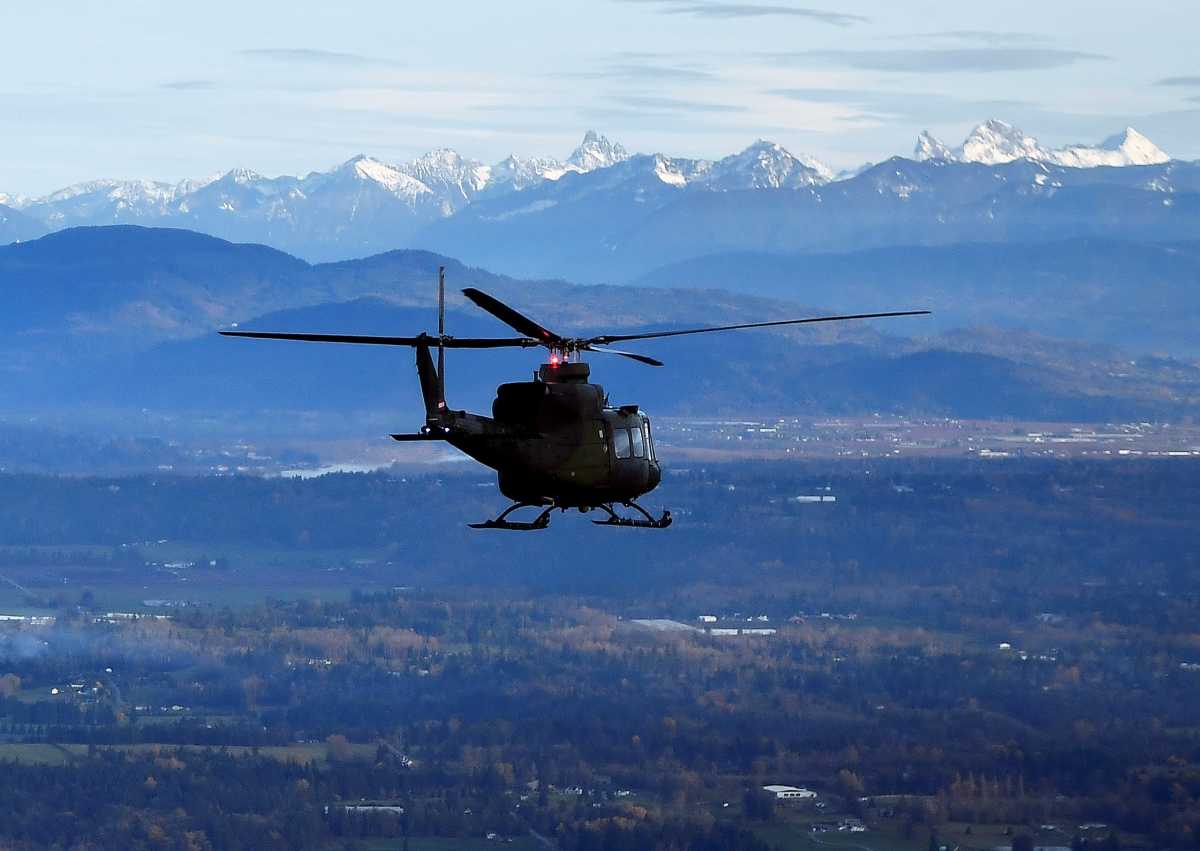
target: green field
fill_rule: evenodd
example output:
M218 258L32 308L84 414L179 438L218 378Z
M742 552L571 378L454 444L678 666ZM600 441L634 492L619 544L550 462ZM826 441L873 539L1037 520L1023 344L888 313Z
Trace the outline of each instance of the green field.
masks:
M15 761L22 764L31 765L35 764L44 765L65 765L71 762L74 756L73 748L81 747L73 745L60 746L49 744L0 744L0 761ZM83 746L83 752L86 753L86 746Z
M0 744L0 761L13 760L23 764L61 765L70 762L73 758L86 756L88 747L81 744L70 744L58 745L35 743ZM326 761L326 745L318 743L281 746L263 746L258 749L259 754L264 757L285 761L322 763ZM104 745L100 749L137 752L147 752L158 748L165 752L179 751L222 750L205 746L189 745L161 745L145 743L129 745ZM374 745L364 744L350 744L349 749L351 760L369 759L375 756L376 749ZM225 752L238 756L249 756L254 752L254 748L237 746L224 748Z
M347 599L354 589L382 591L404 582L406 571L402 565L386 565L387 553L378 549L352 548L312 551L301 548L285 549L232 544L203 545L184 542L139 545L138 554L149 563L188 562L204 557L227 559L231 567L226 570L195 568L169 570L154 566L118 567L105 564L14 564L15 549L105 557L113 548L88 545L36 548L0 548L0 562L7 561L0 569L0 614L57 614L45 601L58 600L60 605L73 604L86 589L94 598L91 608L100 611L145 611L144 599L180 600L195 604L238 607L273 599L313 598L335 600Z

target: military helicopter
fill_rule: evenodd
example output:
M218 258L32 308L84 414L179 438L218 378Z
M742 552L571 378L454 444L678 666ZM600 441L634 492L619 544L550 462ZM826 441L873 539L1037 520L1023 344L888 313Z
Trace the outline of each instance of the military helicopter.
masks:
M580 358L584 352L616 355L659 368L663 362L642 354L610 348L613 343L725 331L839 321L920 315L930 311L907 311L819 317L634 334L603 334L590 337L565 337L546 328L488 294L472 287L461 291L472 302L522 335L514 338L458 338L445 334L445 267L438 274L438 333L406 337L243 331L220 331L230 337L413 347L416 351L416 366L425 408L425 423L416 434L391 434L395 441L444 441L497 472L499 491L513 503L494 519L468 525L477 529L529 531L547 529L553 510L603 511L608 517L592 522L605 526L665 529L673 522L669 510L655 518L635 500L659 486L661 474L649 418L634 404L612 407L602 386L589 383L590 366ZM445 350L450 349L483 349L545 347L551 355L528 382L505 383L498 388L491 417L448 408L445 396ZM509 521L508 516L522 507L542 509L532 521ZM617 505L638 513L632 517L616 513ZM430 351L437 349L436 367Z

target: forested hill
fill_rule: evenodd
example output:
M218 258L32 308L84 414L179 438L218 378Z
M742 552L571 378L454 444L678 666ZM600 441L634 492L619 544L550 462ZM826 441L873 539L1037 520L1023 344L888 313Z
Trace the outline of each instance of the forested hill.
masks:
M552 280L524 281L489 273L425 251L395 251L361 260L312 265L264 246L240 245L180 230L112 227L67 230L33 242L0 248L0 330L0 403L20 414L51 411L85 420L94 411L150 408L167 414L185 411L388 410L417 407L410 352L223 340L212 332L222 327L409 335L433 326L437 267L447 266L450 334L511 336L511 330L467 304L457 291L469 285L493 293L544 324L567 334L689 327L818 315L829 309L822 301L784 300L728 291L576 285ZM640 402L661 413L813 412L864 413L879 411L969 417L1079 420L1176 419L1194 414L1200 394L1200 367L1187 360L1142 357L1103 345L1083 345L1015 331L974 329L938 335L924 318L845 323L645 342L640 348L668 364L660 370L596 356L593 376L618 398ZM524 377L541 360L538 352L453 352L447 381L457 404L487 407L496 383ZM856 299L858 311L921 308L928 295L901 287Z

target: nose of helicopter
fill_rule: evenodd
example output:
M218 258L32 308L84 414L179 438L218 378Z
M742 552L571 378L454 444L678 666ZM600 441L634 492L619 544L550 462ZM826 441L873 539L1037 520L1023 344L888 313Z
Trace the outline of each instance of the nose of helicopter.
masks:
M647 492L654 489L661 483L661 470L658 462L652 462L648 464Z

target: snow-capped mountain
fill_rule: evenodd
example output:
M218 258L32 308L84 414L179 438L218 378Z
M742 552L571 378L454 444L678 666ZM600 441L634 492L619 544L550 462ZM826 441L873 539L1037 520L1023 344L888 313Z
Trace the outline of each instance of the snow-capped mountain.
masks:
M585 173L617 164L630 157L624 148L592 130L565 161L546 158L522 159L514 155L492 167L448 149L438 149L398 166L361 154L326 172L313 172L304 177L285 176L270 178L244 168L175 184L148 180L99 180L76 184L40 198L0 195L0 202L56 229L69 226L123 223L169 223L172 218L183 217L185 226L200 226L202 213L218 211L240 218L260 213L274 220L295 220L305 217L302 208L321 198L323 203L356 215L363 207L347 200L380 190L423 218L452 215L486 192L489 197L523 189L571 173ZM206 223L205 228L223 233L229 229ZM330 229L341 229L345 223L328 222ZM345 198L333 202L332 195L341 192Z
M1110 137L1096 147L1082 146L1069 146L1058 151L1059 164L1072 167L1143 165L1155 165L1169 162L1171 158L1146 137L1131 127L1127 127L1123 132Z
M630 153L624 147L591 130L565 159L511 156L492 166L444 148L398 165L360 154L329 170L298 176L268 177L245 168L178 183L143 180L102 180L78 184L41 198L0 197L5 213L0 242L24 239L73 226L124 224L184 228L239 242L263 243L311 260L339 260L406 246L432 247L483 262L499 262L481 246L546 258L586 237L598 240L611 257L652 231L636 224L657 215L656 246L645 245L645 255L662 252L665 241L705 244L746 230L748 210L816 204L804 235L773 217L760 218L759 227L784 239L780 251L807 238L826 240L870 215L897 233L909 211L879 208L891 202L939 209L935 233L909 233L916 243L951 231L943 212L999 188L1061 207L1076 185L1121 181L1156 194L1151 201L1178 216L1199 188L1191 184L1200 170L1175 161L1131 128L1097 146L1076 145L1053 150L1004 122L989 121L976 128L955 150L924 132L912 159L894 158L878 165L835 175L822 163L761 139L740 152L714 160ZM729 215L733 225L701 239L696 225ZM1144 169L1095 171L1090 166L1136 165ZM836 205L846 222L826 220ZM523 271L538 275L555 267L538 265ZM1001 177L976 167L1006 168ZM723 192L745 197L725 200L712 197ZM582 259L591 248L578 247L573 256Z
M415 205L424 197L432 197L433 191L425 183L398 167L384 163L374 158L359 154L327 173L315 172L310 174L299 184L306 197L322 191L340 190L351 193L359 192L364 185L380 189L411 206Z
M520 191L547 180L557 180L569 170L566 164L554 158L522 158L514 154L491 167L488 182L484 191L491 196L511 191Z
M443 202L445 214L449 215L469 203L487 186L490 180L491 168L478 161L466 158L451 149L438 149L397 168L426 187Z
M1053 149L1044 146L1035 138L1004 122L993 119L977 126L958 148L952 149L927 132L921 132L912 157L919 161L935 160L995 165L1025 159L1073 168L1105 166L1153 165L1167 163L1172 158L1132 127L1106 140L1098 146L1074 145Z
M289 177L269 178L249 169L237 168L206 182L194 191L172 199L168 221L179 226L210 228L219 220L242 221L250 217L277 218L284 214L282 207L286 200L298 196L298 179Z
M592 131L588 131L582 142L567 159L565 165L569 170L584 173L612 166L629 158L628 153L621 144L610 142L607 138Z
M664 186L717 190L794 188L827 182L833 175L817 161L792 155L781 147L761 140L742 152L715 162L668 157L661 154L635 159L622 145L590 130L566 159L510 157L490 166L449 149L437 149L406 163L391 164L361 153L328 171L316 171L302 177L268 177L246 168L177 183L146 180L99 180L77 184L37 199L3 196L0 202L52 230L73 226L130 223L186 227L240 241L260 240L296 251L298 243L310 246L343 241L345 233L374 227L374 232L354 241L355 251L392 246L432 220L453 216L479 199L494 199L560 180L565 175L583 175L616 169L610 179L590 187L617 186L643 172Z
M109 180L105 179L76 184L39 199L26 199L18 208L27 214L43 220L54 226L68 226L82 220L92 220L99 223L135 222L139 220L166 215L170 204L180 195L181 185L149 180Z
M833 179L833 172L829 167L812 158L795 156L779 145L765 140L759 140L741 152L724 158L712 164L703 180L705 187L715 190L781 189L805 187L824 184Z
M933 136L927 131L923 131L919 134L917 143L914 151L913 158L918 161L926 161L930 160L949 161L955 159L953 151L945 144Z

